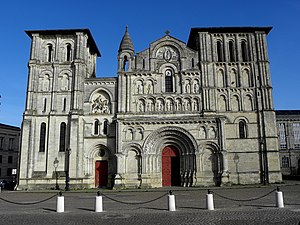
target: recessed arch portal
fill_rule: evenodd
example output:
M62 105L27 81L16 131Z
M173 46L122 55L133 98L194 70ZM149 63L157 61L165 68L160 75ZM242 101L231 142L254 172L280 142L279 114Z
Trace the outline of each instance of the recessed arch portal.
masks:
M144 144L143 148L146 155L155 155L161 160L157 163L160 165L164 165L163 156L165 152L166 147L172 148L173 154L176 158L178 154L178 159L174 159L175 161L178 160L178 163L175 162L176 167L178 168L177 177L180 176L180 186L193 186L193 178L196 172L195 153L197 146L196 142L193 136L189 132L184 129L180 127L176 127L166 126L168 127L163 127L151 133L147 138ZM144 170L149 172L153 172L151 167L150 169L146 163ZM162 178L162 185L164 185L163 176L162 171L160 171ZM177 181L173 184L178 185ZM163 170L162 166L160 170ZM171 164L169 167L173 166ZM169 184L165 186L170 186Z

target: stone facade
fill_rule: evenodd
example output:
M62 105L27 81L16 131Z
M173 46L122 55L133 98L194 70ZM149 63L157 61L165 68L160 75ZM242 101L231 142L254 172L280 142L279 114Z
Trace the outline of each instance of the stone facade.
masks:
M17 176L17 172L18 166L20 138L21 130L19 127L12 126L0 123L0 178L1 180L5 180L9 182L15 180Z
M280 154L281 166L281 170L283 175L300 175L300 110L276 110L276 118L278 130L279 144Z
M118 53L118 69L116 78L97 78L95 73L96 69L96 59L100 53L89 30L43 30L26 32L32 39L26 107L23 118L21 169L19 184L20 189L52 188L58 175L58 183L63 187L65 182L74 188L83 188L106 187L110 188L225 185L281 182L276 122L273 106L266 37L271 28L265 27L225 27L223 28L192 28L187 44L171 36L168 32L161 38L151 43L147 49L136 53L127 28L121 41Z

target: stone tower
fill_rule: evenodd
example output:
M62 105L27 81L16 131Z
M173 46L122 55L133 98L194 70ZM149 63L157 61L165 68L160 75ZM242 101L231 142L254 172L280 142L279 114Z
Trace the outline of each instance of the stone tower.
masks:
M46 185L48 180L53 178L54 161L58 160L55 170L60 172L59 176L69 178L69 171L72 171L71 176L81 176L81 169L76 166L81 149L78 134L82 122L79 118L83 115L84 93L84 80L95 77L96 65L96 59L100 53L88 29L75 29L73 30L57 30L25 31L32 40L30 59L28 65L29 71L26 104L22 127L21 163L20 180L19 185L30 187L36 185L35 180L43 180L41 183ZM74 163L71 163L71 168L68 168L69 160L68 154Z

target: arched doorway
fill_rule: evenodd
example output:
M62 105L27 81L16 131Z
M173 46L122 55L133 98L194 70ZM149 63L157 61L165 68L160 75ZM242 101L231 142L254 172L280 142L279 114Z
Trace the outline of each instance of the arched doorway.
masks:
M166 146L162 151L162 186L180 186L181 183L180 178L180 156L179 152L177 148L173 146Z
M108 185L108 161L106 160L100 160L95 162L95 186L100 188L103 187L107 187Z

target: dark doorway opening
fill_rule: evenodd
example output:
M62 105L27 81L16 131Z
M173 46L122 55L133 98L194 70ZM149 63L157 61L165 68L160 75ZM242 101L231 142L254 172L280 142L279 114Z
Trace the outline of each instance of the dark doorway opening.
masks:
M101 161L96 161L95 168L95 187L99 187L99 188L103 187L107 187L108 183L108 162L107 160L103 160Z
M180 175L180 155L178 149L173 146L167 146L163 149L162 154L162 186L180 186L181 182Z

